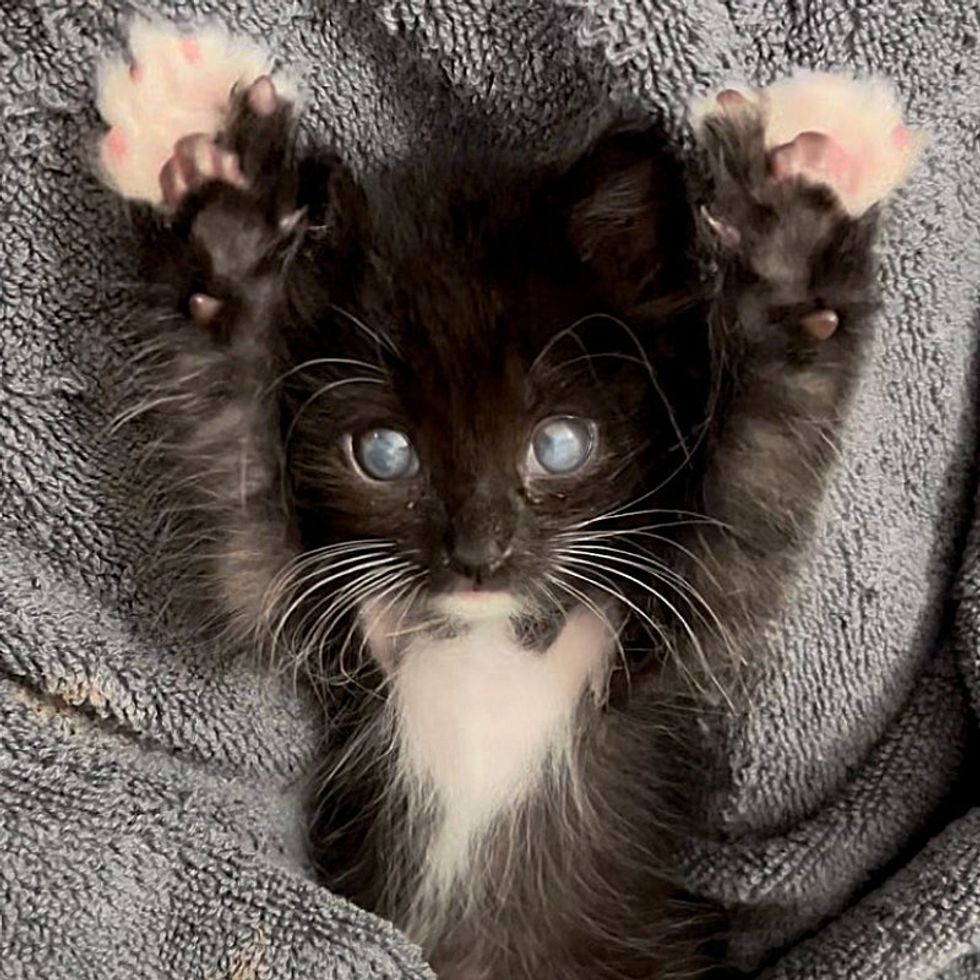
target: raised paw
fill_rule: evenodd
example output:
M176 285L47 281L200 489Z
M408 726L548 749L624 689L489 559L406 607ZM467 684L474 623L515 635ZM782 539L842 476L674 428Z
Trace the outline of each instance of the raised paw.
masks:
M234 88L248 86L248 106L257 115L269 115L279 103L279 95L269 76L268 56L256 45L214 27L189 35L166 23L136 20L128 40L131 62L117 56L102 65L98 85L98 109L110 128L99 143L99 165L105 180L127 199L172 206L191 188L209 179L222 179L235 185L241 181L241 169L234 155L218 148L215 139L227 120Z
M802 72L762 90L729 87L695 108L697 121L727 117L736 124L741 113L760 116L770 176L777 181L799 178L806 183L831 187L847 214L857 218L906 180L926 140L922 134L913 132L904 123L892 88L881 79L858 79L827 73Z

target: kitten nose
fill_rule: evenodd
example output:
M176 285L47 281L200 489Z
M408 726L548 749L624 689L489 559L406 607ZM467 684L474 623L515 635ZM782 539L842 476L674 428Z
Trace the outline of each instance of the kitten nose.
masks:
M511 548L509 543L505 545L493 538L482 539L471 537L461 539L455 538L450 553L451 562L459 573L479 583L499 570L511 554Z
M447 550L451 563L459 573L479 583L499 570L511 555L513 537L516 521L513 507L508 503L499 503L489 499L484 494L477 494L462 506L453 519Z

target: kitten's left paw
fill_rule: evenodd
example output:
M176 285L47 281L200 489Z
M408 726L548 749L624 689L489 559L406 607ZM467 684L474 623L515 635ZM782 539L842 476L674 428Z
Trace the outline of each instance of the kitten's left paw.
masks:
M742 113L756 114L763 120L764 145L772 178L777 181L795 178L832 188L848 215L859 217L905 181L926 141L923 134L911 131L904 123L893 89L881 79L859 79L828 73L802 72L762 90L728 88L695 109L697 121L724 116L735 122Z
M212 137L221 130L230 107L231 91L269 74L268 57L256 44L213 27L189 35L166 23L137 20L133 25L128 41L131 61L116 56L101 67L98 85L98 109L110 128L99 145L99 166L106 181L125 198L161 205L163 201L160 179L163 168L172 158L179 141L196 133Z

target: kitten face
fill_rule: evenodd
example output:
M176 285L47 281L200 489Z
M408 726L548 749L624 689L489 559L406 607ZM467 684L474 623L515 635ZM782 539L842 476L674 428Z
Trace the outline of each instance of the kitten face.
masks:
M683 488L677 478L704 412L704 336L657 311L638 318L622 301L624 277L611 286L585 252L583 223L590 223L587 246L608 262L618 249L628 270L622 235L654 238L638 215L605 215L609 231L595 227L590 201L609 211L610 193L602 186L577 187L575 174L557 192L476 180L398 184L397 208L365 209L355 236L357 244L329 293L329 315L291 345L296 365L286 389L286 434L289 472L301 536L307 550L344 541L376 541L415 596L426 607L465 619L565 608L596 589L581 581L565 553L570 542L584 530L660 483L651 507L676 506ZM645 205L661 174L644 168L632 193ZM644 282L641 305L667 291L678 284ZM624 168L618 159L612 173L622 205ZM371 584L388 585L381 566ZM659 267L648 254L645 269Z

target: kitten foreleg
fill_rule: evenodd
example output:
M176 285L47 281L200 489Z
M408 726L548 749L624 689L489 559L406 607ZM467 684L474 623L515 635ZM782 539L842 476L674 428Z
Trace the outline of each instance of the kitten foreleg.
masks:
M148 278L161 303L146 344L160 353L162 364L149 381L159 402L171 406L167 420L176 482L188 489L183 499L188 513L199 517L187 531L199 542L193 553L207 556L201 591L211 592L241 631L254 629L270 582L289 556L281 505L281 439L274 381L281 370L282 335L288 319L284 267L297 253L305 227L296 203L297 171L292 159L293 113L258 48L215 29L188 36L165 24L136 21L130 39L132 65L118 58L102 68L98 106L112 127L100 143L102 174L124 197L152 205L160 217L146 244Z
M710 431L704 493L706 513L726 527L701 549L709 554L719 599L766 614L807 531L836 449L837 433L871 333L873 314L878 304L873 247L877 223L876 203L899 184L911 168L923 140L904 126L890 90L882 83L809 73L758 92L728 88L695 111L713 186L703 212L705 237L711 240L720 269L720 287L711 312L717 375L725 387ZM770 575L759 574L760 564L769 559Z

